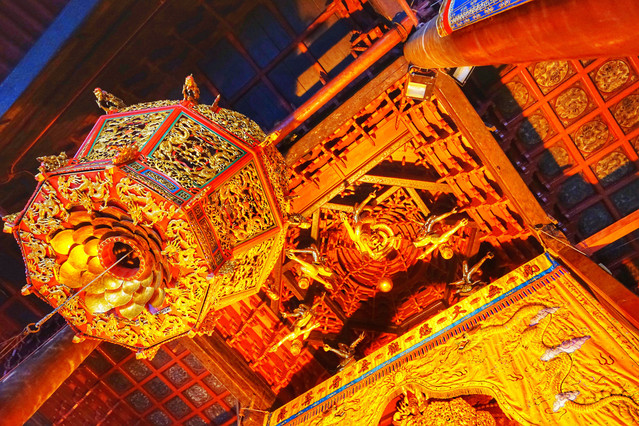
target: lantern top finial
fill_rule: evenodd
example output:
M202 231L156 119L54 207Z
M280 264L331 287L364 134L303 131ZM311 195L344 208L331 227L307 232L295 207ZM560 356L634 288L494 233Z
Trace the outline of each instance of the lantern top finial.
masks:
M108 92L96 87L93 92L96 98L96 102L101 109L108 113L116 112L121 109L126 108L126 104L119 98Z
M194 79L192 74L187 76L183 87L183 102L189 102L194 104L198 104L200 96L200 91Z

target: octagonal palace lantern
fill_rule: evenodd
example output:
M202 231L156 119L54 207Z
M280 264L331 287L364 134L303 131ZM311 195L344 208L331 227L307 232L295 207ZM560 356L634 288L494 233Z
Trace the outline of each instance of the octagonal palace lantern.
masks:
M143 356L151 354L164 342L192 332L210 332L213 325L206 321L207 314L257 292L265 281L282 249L288 215L284 161L275 148L261 144L266 137L254 122L238 113L213 106L199 105L197 88L189 76L183 101L162 101L125 107L120 100L96 88L99 105L107 111L98 121L72 160L63 155L43 158L36 191L23 211L5 219L5 229L13 233L18 241L26 264L28 282L22 292L32 292L59 310L78 335L109 341L129 347Z

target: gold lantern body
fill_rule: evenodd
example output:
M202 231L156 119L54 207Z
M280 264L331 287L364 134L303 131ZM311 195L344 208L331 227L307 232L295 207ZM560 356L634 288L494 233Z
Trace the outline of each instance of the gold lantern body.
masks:
M43 158L38 188L24 210L6 220L5 228L14 234L21 248L26 265L28 282L24 292L33 292L58 310L79 335L114 342L148 355L164 342L189 333L213 331L209 313L257 292L266 280L283 246L288 214L284 161L275 148L261 144L266 137L256 124L239 113L196 103L187 98L183 101L163 101L112 110L100 118L73 159L63 156Z

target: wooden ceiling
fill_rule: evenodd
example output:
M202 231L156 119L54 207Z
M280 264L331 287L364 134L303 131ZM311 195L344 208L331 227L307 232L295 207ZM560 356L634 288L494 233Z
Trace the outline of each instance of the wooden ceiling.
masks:
M638 118L639 64L637 57L628 57L530 63L478 69L466 91L484 119L495 127L495 134L500 144L547 212L557 220L561 229L577 247L611 270L615 277L635 292L639 291L639 248L636 229L639 222L639 122Z

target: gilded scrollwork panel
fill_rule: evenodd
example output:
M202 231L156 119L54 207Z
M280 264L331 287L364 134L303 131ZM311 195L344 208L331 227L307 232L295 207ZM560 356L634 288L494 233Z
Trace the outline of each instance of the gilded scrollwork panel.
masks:
M270 205L265 191L254 163L250 163L224 183L218 190L210 194L204 207L207 214L211 219L213 225L216 229L218 235L231 235L223 244L229 244L236 246L259 235L276 226L275 217ZM232 228L228 224L233 224Z
M188 116L182 115L177 120L155 149L146 160L148 165L166 174L188 189L201 188L243 156L245 152L228 141Z
M111 159L117 156L122 148L134 147L139 148L145 144L170 114L170 111L161 111L106 119L89 152L85 157L80 159L81 162L86 162L107 159Z

